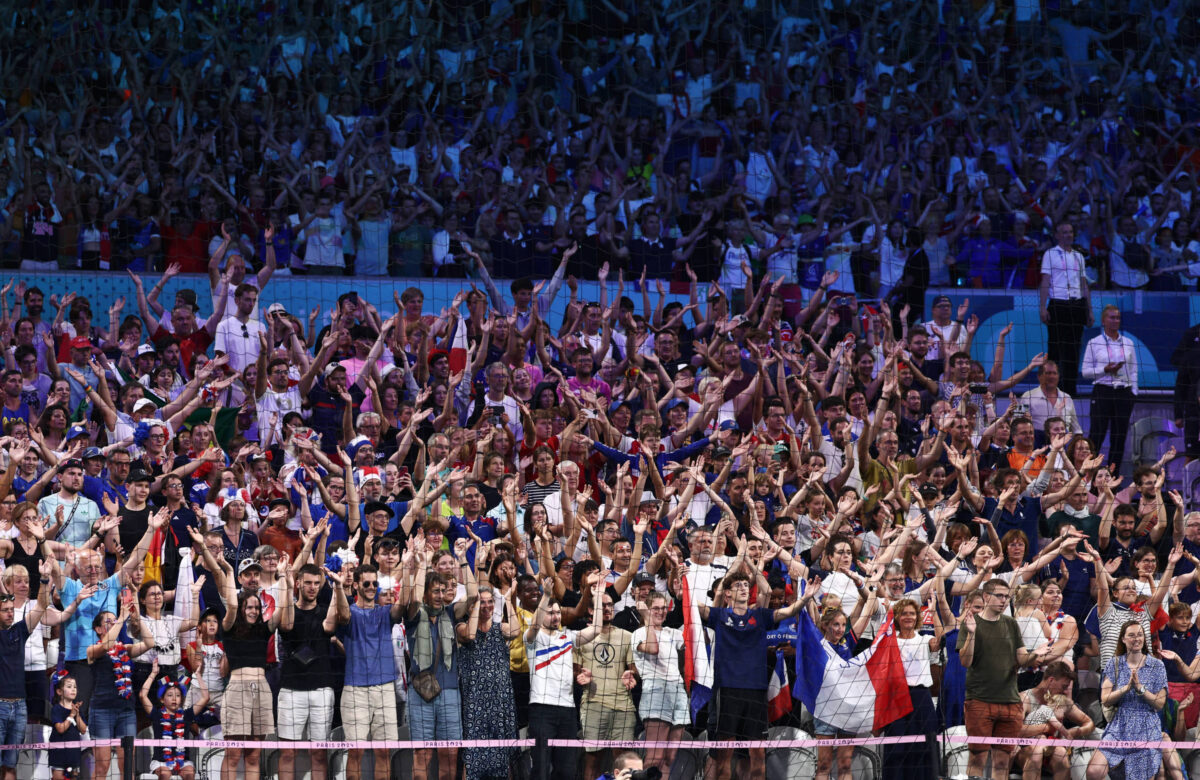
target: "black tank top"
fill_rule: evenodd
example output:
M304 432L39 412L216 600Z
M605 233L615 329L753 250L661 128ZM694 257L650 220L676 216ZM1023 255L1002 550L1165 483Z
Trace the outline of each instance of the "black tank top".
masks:
M40 564L44 558L40 544L35 545L35 552L31 555L25 552L18 538L13 537L12 541L13 545L13 552L5 562L7 568L16 565L21 565L25 567L28 573L30 586L29 599L36 600L41 586L40 580L41 576L39 570Z

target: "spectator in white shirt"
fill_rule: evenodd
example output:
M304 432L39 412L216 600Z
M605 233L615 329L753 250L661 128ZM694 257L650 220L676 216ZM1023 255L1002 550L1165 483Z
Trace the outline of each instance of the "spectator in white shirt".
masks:
M1122 462L1129 423L1138 386L1137 348L1132 339L1120 333L1121 313L1119 307L1109 304L1102 311L1102 333L1089 341L1086 347L1081 375L1093 381L1090 430L1089 436L1095 448L1099 450L1107 434L1111 436L1109 455L1112 473L1117 473Z

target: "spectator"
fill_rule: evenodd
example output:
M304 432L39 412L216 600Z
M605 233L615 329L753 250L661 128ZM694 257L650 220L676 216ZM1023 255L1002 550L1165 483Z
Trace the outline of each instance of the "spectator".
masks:
M1024 719L1015 681L1018 667L1036 665L1047 651L1045 647L1032 652L1025 649L1016 620L1004 613L1009 597L1009 585L1000 579L991 579L983 586L984 610L977 615L969 615L963 620L957 643L959 658L967 671L965 717L968 735L984 737L1017 737ZM1002 778L1007 774L1013 747L1006 745L979 745L971 744L969 773L980 777L990 755L992 778Z
M1084 257L1073 248L1074 228L1067 222L1056 227L1057 245L1043 254L1041 270L1040 303L1042 321L1047 324L1048 340L1048 359L1060 366L1060 385L1067 394L1075 396L1083 328L1092 326L1094 319L1091 304L1089 283L1084 271Z
M36 629L50 601L52 577L56 567L54 563L48 560L43 562L39 570L42 587L36 605L28 610L24 618L18 621L15 616L14 601L10 598L0 602L0 663L3 673L0 677L3 681L0 691L5 694L0 702L0 726L3 730L3 745L21 744L24 738L27 717L25 701L24 668L25 644L32 632ZM5 749L0 755L0 769L6 778L16 778L17 751Z
M1108 450L1112 471L1118 471L1124 456L1125 442L1135 397L1138 391L1138 366L1137 349L1131 338L1120 333L1121 310L1113 305L1106 305L1102 311L1102 333L1088 342L1084 353L1082 376L1093 381L1090 438L1097 449L1101 448L1107 435L1111 435L1111 445Z
M1160 712L1167 701L1167 682L1166 671L1162 661L1147 654L1146 635L1138 621L1130 620L1122 626L1119 633L1114 658L1104 666L1101 701L1104 706L1112 709L1114 713L1104 732L1104 739L1141 741L1161 737ZM1151 778L1157 773L1164 760L1163 751L1137 748L1118 749L1106 748L1094 752L1087 768L1087 780L1100 780L1107 777L1111 766L1122 765L1128 778Z

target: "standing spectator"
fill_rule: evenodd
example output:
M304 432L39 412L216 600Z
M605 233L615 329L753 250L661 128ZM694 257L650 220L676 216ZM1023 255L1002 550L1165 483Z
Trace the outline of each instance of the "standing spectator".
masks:
M636 713L630 692L636 685L630 632L613 626L612 619L615 613L613 596L605 590L599 600L593 600L593 609L601 614L599 633L592 642L575 650L576 663L580 668L575 680L583 687L581 714L584 740L633 740ZM589 778L599 773L604 764L605 750L588 748L586 752L584 775Z
M333 198L328 192L322 192L317 199L315 211L297 227L296 233L302 237L305 244L304 266L306 274L343 276L345 272L345 261L343 251L343 238L346 228L346 221L341 212L332 214Z
M61 587L61 601L65 604L75 600L81 592L92 591L90 595L79 602L74 614L66 622L61 632L61 659L65 661L66 670L78 683L79 699L85 712L89 709L93 690L93 678L88 649L94 642L96 617L102 613L117 614L120 606L119 598L123 588L131 584L133 572L141 565L152 541L155 531L167 525L167 512L159 511L150 517L146 532L120 569L106 579L100 579L105 566L100 552L90 550L76 554L75 567L78 579L66 578ZM94 731L96 725L89 720Z
M1186 453L1189 459L1200 458L1200 324L1191 327L1184 331L1171 357L1171 362L1177 370L1177 375L1174 393L1174 419L1176 426L1183 431Z
M684 728L691 723L688 698L679 669L679 653L684 644L683 633L677 628L666 627L664 623L670 608L670 599L661 592L651 591L643 602L635 604L644 624L633 632L631 640L634 650L633 656L642 685L638 712L644 723L647 742L675 742L681 739ZM652 766L656 766L667 777L675 755L675 748L654 747L647 749L646 760Z
M82 546L92 535L94 525L101 515L96 503L82 494L84 476L83 463L80 459L72 458L59 463L59 490L38 502L38 512L42 517L53 518L57 527L53 538L76 547ZM58 519L61 514L61 525Z
M1100 451L1107 434L1112 442L1109 451L1110 470L1114 474L1118 474L1123 458L1126 439L1135 398L1138 392L1138 366L1137 349L1132 339L1120 333L1121 313L1118 307L1110 304L1104 307L1101 318L1102 333L1089 341L1085 350L1081 375L1093 382L1089 437L1095 450Z
M347 625L343 641L346 651L346 676L341 702L341 713L346 739L354 741L398 739L398 720L394 687L395 669L391 647L391 626L400 619L403 603L399 600L389 607L377 604L378 572L372 564L361 564L353 573L357 601L351 606L345 592L345 574L327 572L334 584L337 620L342 625ZM386 777L390 769L387 750L374 750L375 778ZM361 777L362 750L351 750L347 762L347 777Z
M244 282L236 287L234 298L235 311L221 321L216 330L214 348L217 354L224 354L229 356L228 367L238 373L256 362L260 348L260 335L265 336L266 332L264 325L252 316L258 304L259 290L255 287ZM267 316L271 317L276 309L277 303L268 309ZM283 306L279 306L277 310L282 311Z
M1073 248L1074 228L1069 222L1063 222L1056 227L1057 245L1044 252L1041 268L1041 280L1039 290L1039 305L1042 321L1047 325L1048 343L1048 359L1055 362L1061 370L1060 386L1071 396L1075 396L1083 329L1093 325L1094 317L1091 307L1090 291L1083 256Z
M24 664L25 658L25 645L49 604L52 578L57 568L52 561L44 560L39 569L41 586L36 605L28 610L23 620L16 621L14 601L11 596L0 601L0 744L12 745L24 742L27 720ZM3 780L11 780L16 777L17 749L0 750L0 775Z
M458 645L456 624L464 620L479 597L473 566L468 562L465 549L459 548L453 556L466 583L465 599L453 604L457 582L453 575L442 571L429 571L436 553L417 552L414 536L413 557L419 559L407 611L405 627L411 657L409 694L410 730L415 740L462 740L460 680ZM444 780L451 780L457 771L457 748L438 750L438 775ZM414 777L425 780L432 751L419 749L414 756Z
M1150 655L1147 637L1141 624L1134 619L1123 624L1118 637L1115 657L1104 666L1101 693L1101 704L1115 710L1102 736L1106 740L1153 741L1162 737L1161 712L1167 701L1168 689L1166 670L1162 661ZM1103 780L1108 777L1110 768L1122 764L1126 780L1148 780L1157 774L1163 761L1163 751L1156 748L1104 748L1094 751L1087 768L1087 780Z
M553 572L543 572L541 576L543 591L533 619L523 637L530 663L529 736L535 740L576 739L578 732L578 719L573 694L574 673L573 668L574 648L588 645L601 631L602 612L596 609L591 625L578 632L562 626L562 605L553 596L555 576ZM533 772L537 780L573 780L577 772L577 749L568 747L534 749ZM595 589L594 600L600 602L606 577L597 571L595 581L588 583Z
M1010 586L1001 578L989 580L983 587L984 609L977 615L969 615L962 621L957 646L960 661L967 671L964 715L968 736L1015 738L1020 735L1024 717L1017 688L1018 667L1037 665L1049 649L1048 645L1031 652L1025 648L1017 622L1007 613ZM990 751L991 757L991 777L995 780L1005 780L1014 746L971 744L967 774L981 776Z
M151 647L145 640L129 645L124 644L120 638L130 615L137 610L135 596L128 591L122 598L118 615L105 611L97 614L92 623L95 642L87 648L87 660L90 667L91 697L87 716L92 738L98 740L112 740L135 736L136 721L131 659L139 656ZM112 747L95 747L95 778L107 778L111 759ZM117 747L116 752L118 765L123 775L126 757L123 748Z
M760 660L746 661L766 657L767 633L780 622L797 614L802 606L800 599L784 609L751 608L750 599L752 578L758 593L759 603L764 603L771 591L766 578L747 563L747 542L745 537L737 537L738 553L722 582L722 590L733 595L729 607L699 605L699 611L706 627L714 632L713 656L715 690L716 694L710 714L710 734L721 740L756 740L765 738L768 724L767 692L770 668ZM733 752L727 749L714 752L709 761L707 776L725 780L730 777ZM762 777L765 772L765 749L750 748L750 777Z
M281 562L286 571L287 585L282 591L283 601L276 605L269 619L265 617L262 597L250 589L238 590L232 567L222 558L220 562L219 585L227 610L222 622L222 628L225 633L224 643L230 671L228 684L223 697L222 718L223 734L240 740L259 741L275 730L272 695L266 676L268 645L273 642L284 615L292 611L292 596L294 585L286 557ZM240 766L244 761L246 777L251 778L259 776L261 752L259 748L231 748L226 751L221 770L222 780L236 780Z
M336 601L332 598L324 611L319 604L324 582L323 574L315 564L302 565L298 572L298 595L294 608L282 615L280 622L281 681L278 702L278 733L281 740L327 740L332 726L334 710L334 695L329 639L336 631ZM325 780L327 773L327 753L321 750L311 750L312 780ZM279 768L281 780L294 780L296 750L285 749L281 754Z
M469 740L512 740L516 733L512 686L509 671L509 641L518 638L520 632L513 605L509 603L515 589L511 585L508 594L500 594L489 585L480 585L478 601L472 606L469 621L458 625L457 631L462 647L460 653L460 682L464 707L463 716L463 738ZM514 750L503 748L467 748L464 753L465 774L468 780L507 780L514 755ZM481 554L477 559L477 568L481 565Z

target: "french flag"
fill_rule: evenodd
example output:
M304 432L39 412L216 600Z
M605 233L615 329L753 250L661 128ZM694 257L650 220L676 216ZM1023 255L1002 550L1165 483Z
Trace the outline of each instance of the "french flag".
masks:
M801 611L798 622L795 697L804 702L814 717L852 734L860 734L879 730L913 711L905 672L894 632L891 613L867 650L848 661L843 660L821 634L806 611Z
M767 693L770 722L778 721L792 711L792 699L787 682L787 675L783 651L777 651L777 662L769 680Z
M463 371L466 366L468 346L467 339L467 330L464 320L460 317L457 321L456 329L448 356L448 365L451 372Z
M702 708L711 700L714 676L710 649L706 643L703 623L698 608L698 596L694 591L695 583L686 573L683 578L682 599L684 619L684 640L685 644L684 677L690 697L691 714L694 721Z

